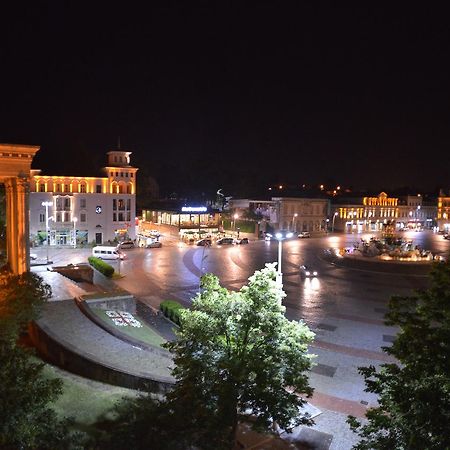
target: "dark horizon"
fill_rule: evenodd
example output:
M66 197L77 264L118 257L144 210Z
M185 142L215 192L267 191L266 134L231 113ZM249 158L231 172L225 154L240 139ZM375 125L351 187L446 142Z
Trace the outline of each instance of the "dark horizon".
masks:
M332 180L355 189L390 190L407 185L427 192L450 186L449 152L450 142L449 31L444 10L393 6L386 10L361 4L356 8L329 6L323 9L308 6L274 7L269 1L238 7L226 5L204 7L179 4L142 10L72 6L57 4L46 10L38 5L10 7L2 33L2 96L0 122L0 142L42 145L32 166L50 174L82 175L103 168L106 152L116 148L119 135L122 148L133 152L132 162L144 176L152 175L165 193L236 191L249 192L281 183L293 185L318 184Z

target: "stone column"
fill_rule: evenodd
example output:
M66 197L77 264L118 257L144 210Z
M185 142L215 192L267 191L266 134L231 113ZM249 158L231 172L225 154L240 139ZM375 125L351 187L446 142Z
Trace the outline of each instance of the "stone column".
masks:
M8 261L10 269L14 274L21 274L29 270L29 260L30 258L29 251L29 179L25 176L20 176L17 178L9 178L5 180L7 211L7 249Z

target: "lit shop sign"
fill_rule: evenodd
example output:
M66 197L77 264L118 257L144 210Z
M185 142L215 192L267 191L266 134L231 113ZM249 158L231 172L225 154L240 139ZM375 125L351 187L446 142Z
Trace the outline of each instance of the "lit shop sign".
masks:
M182 207L182 212L205 212L207 211L207 207Z

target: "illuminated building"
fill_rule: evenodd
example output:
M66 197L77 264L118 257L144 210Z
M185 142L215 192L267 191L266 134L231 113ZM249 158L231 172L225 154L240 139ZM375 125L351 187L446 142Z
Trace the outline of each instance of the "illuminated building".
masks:
M144 232L153 228L153 224L172 226L179 234L182 239L187 235L191 235L198 239L202 235L218 233L221 221L221 214L208 207L204 206L193 205L189 206L171 203L169 204L160 204L150 209L144 209L142 212L142 220L140 224L140 231Z
M109 163L103 169L105 177L51 176L43 175L40 170L31 170L30 197L30 234L33 244L45 243L47 236L46 220L50 234L49 245L71 245L89 243L99 244L116 239L128 238L135 239L136 195L136 173L138 169L130 165L130 152L115 150L107 153ZM48 210L48 219L43 204L47 202L51 205Z
M448 233L450 232L450 195L446 195L446 193L441 190L438 198L437 211L437 225L439 229L444 231Z
M326 230L326 220L328 215L329 203L327 199L319 198L283 197L273 197L269 200L233 199L229 201L230 208L235 211L240 215L245 215L247 210L258 216L272 228L286 230L297 232L301 231L318 232Z
M331 210L331 216L334 217L334 230L350 232L382 231L388 226L392 226L395 230L406 228L412 229L430 228L434 225L436 216L436 209L435 205L425 204L421 195L398 197L389 197L385 192L381 192L378 196L355 198L340 198L333 203Z

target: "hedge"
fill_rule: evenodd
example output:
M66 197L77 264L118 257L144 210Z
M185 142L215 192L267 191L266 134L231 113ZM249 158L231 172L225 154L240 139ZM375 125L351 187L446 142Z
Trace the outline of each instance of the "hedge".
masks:
M107 277L111 278L114 273L114 268L110 265L101 259L96 257L91 256L88 259L89 264Z
M160 307L160 308L163 314L175 323L179 325L180 325L181 313L184 308L183 307L179 302L174 301L170 300L168 300L161 302Z

